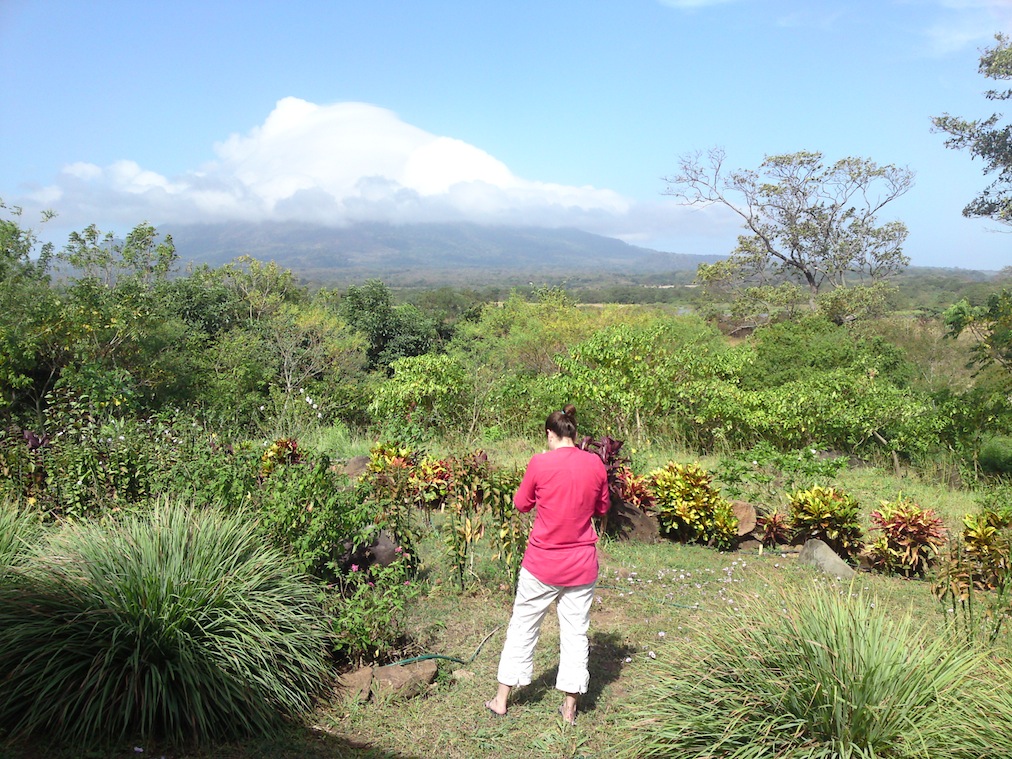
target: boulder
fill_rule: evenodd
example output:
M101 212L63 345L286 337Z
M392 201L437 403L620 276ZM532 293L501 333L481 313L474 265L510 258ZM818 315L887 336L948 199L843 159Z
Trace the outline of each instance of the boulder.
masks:
M647 543L655 543L659 541L660 537L659 525L656 517L646 513L636 507L622 501L617 501L608 514L607 531L621 539Z
M816 539L810 539L805 542L798 556L798 560L811 565L823 572L841 579L850 579L856 574L854 569L839 556L823 541Z
M344 466L343 471L348 477L354 479L359 477L367 471L370 460L370 456L357 456L351 458Z
M378 668L373 672L372 691L374 699L407 699L422 693L435 678L437 669L437 665L434 660L430 659L403 665L390 665Z
M455 683L471 681L475 679L475 674L473 671L462 669L454 669L451 674L451 681Z
M392 535L385 530L380 530L373 544L367 548L368 565L377 564L384 567L391 565L396 559L398 554L396 550L398 546Z
M738 521L738 525L737 536L742 537L747 536L755 530L757 522L757 512L754 506L750 503L734 499L731 503L732 510Z
M363 702L368 700L371 690L373 678L373 668L368 666L342 675L338 679L338 695L352 701Z
M370 545L360 546L354 550L351 541L345 541L339 546L334 546L331 551L331 558L334 564L340 567L342 573L347 573L353 564L361 570L365 570L374 565L388 566L394 562L398 555L396 550L398 545L391 534L384 530L380 530Z

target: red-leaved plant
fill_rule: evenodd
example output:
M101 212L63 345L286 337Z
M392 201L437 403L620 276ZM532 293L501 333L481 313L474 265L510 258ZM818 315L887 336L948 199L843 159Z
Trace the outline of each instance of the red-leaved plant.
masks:
M590 436L584 436L577 446L583 450L593 452L599 456L604 464L607 474L612 506L622 499L622 482L620 476L621 471L629 466L630 461L627 457L621 456L619 452L623 445L624 441L614 439L607 435L596 441Z
M895 501L881 501L879 509L871 513L873 529L881 532L868 549L868 557L873 567L882 571L909 576L923 576L939 555L939 549L946 543L946 532L943 521L933 510L921 508L917 503L900 495Z
M616 475L620 486L619 495L622 501L644 512L652 510L654 506L654 495L649 483L649 478L645 475L635 475L629 466L622 466L618 470Z
M773 547L790 543L794 530L788 515L781 511L777 510L766 514L759 515L756 520L756 528L753 533L765 547Z

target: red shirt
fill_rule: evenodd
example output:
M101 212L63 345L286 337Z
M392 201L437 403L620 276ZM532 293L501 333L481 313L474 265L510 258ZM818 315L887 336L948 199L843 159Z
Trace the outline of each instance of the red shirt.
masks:
M522 566L543 583L556 586L576 586L594 583L599 575L596 549L597 535L592 523L592 516L607 513L610 503L606 469L598 455L572 447L561 447L532 457L514 499L517 509L522 512L537 508Z

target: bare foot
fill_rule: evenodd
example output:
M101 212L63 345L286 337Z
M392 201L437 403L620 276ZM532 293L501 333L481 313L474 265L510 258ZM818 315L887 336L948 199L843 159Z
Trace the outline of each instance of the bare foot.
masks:
M564 722L574 727L576 723L577 708L574 704L571 709L567 710L565 703L557 709Z
M494 715L498 717L504 717L506 714L506 710L504 707L500 712L500 710L494 699L485 702L484 706Z

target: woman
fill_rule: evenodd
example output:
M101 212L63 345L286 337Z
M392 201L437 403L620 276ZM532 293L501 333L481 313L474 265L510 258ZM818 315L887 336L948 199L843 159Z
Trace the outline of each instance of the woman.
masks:
M534 653L543 620L552 601L557 601L560 635L560 659L556 687L566 694L559 711L566 722L575 724L578 694L586 693L589 680L587 627L598 571L596 546L597 536L591 517L606 514L610 505L606 470L599 457L576 447L575 407L568 404L564 410L551 412L545 423L548 450L531 458L513 502L521 513L536 507L535 518L520 571L513 612L498 669L498 692L485 706L496 715L505 715L511 688L531 683Z

